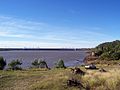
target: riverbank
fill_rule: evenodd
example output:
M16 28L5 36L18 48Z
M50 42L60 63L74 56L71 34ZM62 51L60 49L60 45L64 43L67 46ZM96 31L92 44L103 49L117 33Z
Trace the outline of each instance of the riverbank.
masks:
M100 58L96 56L92 56L90 53L85 57L84 62L86 64L96 64L105 65L103 64L108 65L120 65L120 60L106 60L98 59Z
M30 69L19 71L0 71L0 86L1 90L79 90L80 88L73 86L71 87L67 86L67 80L71 78L73 78L81 82L81 83L85 88L80 89L82 90L86 90L84 89L87 88L89 88L89 90L118 90L120 86L120 76L119 78L120 72L120 66L114 65L109 66L106 64L102 65L97 65L98 68L103 68L107 71L105 72L101 72L98 70L87 70L82 66L78 67L85 72L85 74L84 76L78 75L72 73L70 68L64 69L53 69L49 70L45 69Z

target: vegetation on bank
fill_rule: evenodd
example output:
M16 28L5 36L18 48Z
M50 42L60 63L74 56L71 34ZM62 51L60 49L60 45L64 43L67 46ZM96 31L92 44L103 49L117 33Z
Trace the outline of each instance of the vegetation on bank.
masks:
M56 66L54 67L59 68L66 68L66 67L63 60L61 58L56 64Z
M99 45L95 48L94 47L93 52L95 53L95 57L96 56L101 60L120 60L120 41L119 40L115 40L117 41L103 43Z
M13 60L8 64L9 68L9 69L14 70L22 70L22 68L18 66L22 65L22 62L21 61L17 59L18 60Z
M0 57L0 70L3 70L6 65L6 62L3 57Z
M30 68L45 68L50 69L48 66L46 61L42 59L36 59L31 63L32 67ZM16 59L18 60L13 60L9 63L8 64L8 68L6 69L11 70L22 70L22 67L20 67L23 63L22 64L22 60ZM61 58L60 61L59 59L57 63L55 63L55 68L66 68L66 67L63 60ZM0 56L0 70L4 70L4 69L7 64L7 63L2 56L1 58Z
M32 63L33 67L38 68L48 68L48 66L45 60L39 59L35 59Z
M85 70L84 67L79 67L81 70L85 72L85 75L76 74L72 73L70 68L65 68L67 69L59 68L61 69L54 68L50 70L49 69L41 68L22 70L13 71L13 70L4 71L0 71L0 89L3 90L119 90L120 86L120 76L119 78L120 72L120 66L109 66L103 65L105 66L101 66L108 72L101 72L98 70ZM84 87L72 86L68 86L66 81L70 79L74 79L80 82L80 84ZM99 64L97 67L101 67Z
M81 71L80 72L84 72L84 74L80 74L79 72L75 73L74 67L66 67L63 60L59 60L56 64L56 68L49 69L42 66L45 65L46 67L47 63L43 60L39 59L35 59L32 63L32 65L36 67L34 67L30 69L16 69L23 63L19 60L15 60L11 61L8 65L12 68L11 69L5 70L0 70L0 89L3 90L118 90L120 87L120 76L119 78L120 72L120 66L118 65L113 65L101 64L103 65L98 64L97 67L98 68L103 68L99 70L100 69L91 70L85 69L85 67L83 65L81 66L77 68L75 66L76 70L79 68L80 68ZM68 81L72 81L68 83ZM5 61L4 58L3 60Z

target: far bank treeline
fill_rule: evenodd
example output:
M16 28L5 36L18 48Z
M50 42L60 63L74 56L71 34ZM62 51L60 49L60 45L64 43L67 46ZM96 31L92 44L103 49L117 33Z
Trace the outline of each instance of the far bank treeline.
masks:
M120 60L120 40L115 40L117 41L110 42L106 42L99 45L93 49L92 50L94 54L94 56L98 57L98 59L103 60Z

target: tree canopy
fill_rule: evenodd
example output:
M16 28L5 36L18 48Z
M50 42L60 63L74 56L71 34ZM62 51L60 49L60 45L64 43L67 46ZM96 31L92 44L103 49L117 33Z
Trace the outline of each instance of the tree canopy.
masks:
M106 42L99 45L92 50L95 52L95 56L98 56L100 58L98 59L107 60L119 60L120 58L120 40L115 40L117 41L110 42Z

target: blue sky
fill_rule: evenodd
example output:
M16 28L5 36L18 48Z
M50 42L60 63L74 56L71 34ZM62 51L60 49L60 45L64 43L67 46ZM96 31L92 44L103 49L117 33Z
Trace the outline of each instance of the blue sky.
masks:
M0 47L23 47L38 48L36 47L45 48L85 48L94 47L99 44L103 42L109 41L118 40L120 39L120 1L118 0L0 0Z

